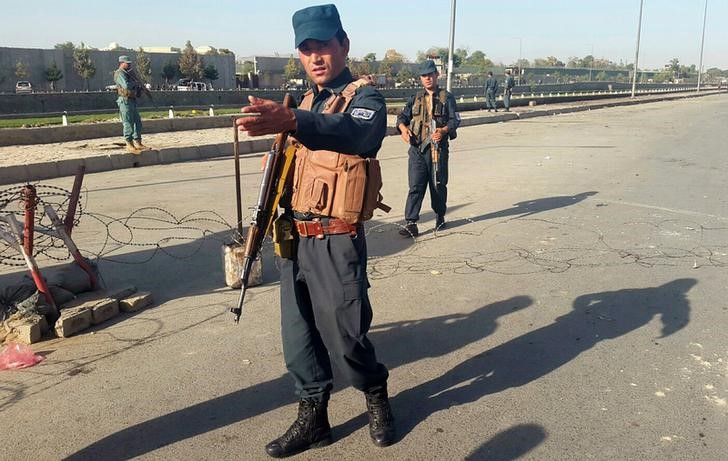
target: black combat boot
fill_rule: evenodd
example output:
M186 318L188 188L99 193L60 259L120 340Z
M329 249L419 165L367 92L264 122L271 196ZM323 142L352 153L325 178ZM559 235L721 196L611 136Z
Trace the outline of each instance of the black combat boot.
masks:
M394 423L394 419L388 397L386 384L368 390L365 394L369 420L369 427L370 435L376 446L383 447L389 446L395 442L396 433Z
M436 217L436 221L435 226L436 230L444 229L446 226L445 219L444 215L439 215L439 213Z
M282 436L266 445L265 449L268 455L275 458L281 458L291 456L309 449L326 446L332 443L332 435L327 413L328 400L320 401L310 399L301 399L299 403L298 416L291 426Z
M399 235L409 237L416 237L419 235L418 228L416 222L412 221L408 221L404 227L399 230Z

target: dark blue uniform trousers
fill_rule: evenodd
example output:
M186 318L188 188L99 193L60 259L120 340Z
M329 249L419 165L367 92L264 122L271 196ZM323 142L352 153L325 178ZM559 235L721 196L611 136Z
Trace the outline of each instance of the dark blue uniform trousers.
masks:
M348 234L328 235L321 239L314 237L300 237L296 260L279 258L281 277L282 336L284 357L288 371L294 379L297 393L301 398L326 399L332 387L332 361L356 389L364 391L386 383L388 372L385 366L377 362L374 347L366 336L372 320L372 310L367 294L368 284L366 273L367 252L363 226L359 224L357 236L353 238Z
M405 221L417 222L426 190L429 188L432 210L438 215L445 215L446 211L448 172L448 146L443 146L440 150L438 169L438 176L439 184L435 183L433 176L431 151L429 145L422 154L418 147L410 146L408 153L408 178L409 190L405 207Z

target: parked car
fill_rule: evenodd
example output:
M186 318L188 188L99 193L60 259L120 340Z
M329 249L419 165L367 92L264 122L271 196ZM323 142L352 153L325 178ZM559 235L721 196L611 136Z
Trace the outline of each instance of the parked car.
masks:
M207 90L207 86L204 82L190 81L184 84L177 84L177 91L202 91Z
M107 91L116 91L117 87L116 83L111 85L108 85L103 88Z
M18 94L27 93L32 93L32 84L28 81L18 81L16 84L15 88L15 92Z

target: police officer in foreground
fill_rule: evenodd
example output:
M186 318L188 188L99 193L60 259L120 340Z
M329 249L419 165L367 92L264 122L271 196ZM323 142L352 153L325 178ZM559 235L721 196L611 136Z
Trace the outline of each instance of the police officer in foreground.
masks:
M120 116L123 126L123 135L125 139L127 152L137 155L148 148L142 144L141 136L142 124L136 101L143 91L141 87L142 83L135 78L132 69L132 61L126 56L119 56L119 68L114 73L114 78L117 88L118 97L116 102L119 108Z
M366 272L367 254L365 237L361 220L371 217L371 203L363 197L362 180L377 190L382 184L369 184L378 168L375 158L386 132L386 110L384 97L364 80L355 80L346 65L350 43L335 6L330 4L305 8L294 13L292 21L300 60L314 86L304 96L298 109L290 109L273 101L249 97L251 104L241 110L254 115L237 119L238 128L255 136L289 131L298 143L291 205L299 244L291 257L280 257L281 287L280 292L283 352L287 368L295 382L296 392L300 398L297 418L284 434L265 447L271 457L286 457L305 450L330 444L332 439L327 409L332 383L332 362L365 396L371 438L377 446L387 446L395 442L395 428L387 391L388 370L377 359L374 348L367 335L372 319L372 310L367 294L368 282Z
M498 86L498 82L493 73L489 71L485 86L486 107L489 113L491 109L497 112L496 97Z
M397 119L397 128L404 142L408 144L408 180L409 188L405 208L406 225L398 233L404 236L417 236L419 232L417 224L425 192L429 186L431 206L436 215L436 228L440 229L445 225L448 173L449 139L454 139L459 122L454 95L446 90L438 87L439 74L433 60L423 62L419 70L421 83L424 89L411 97Z
M504 89L503 102L506 112L510 112L510 101L512 94L513 89L515 86L515 80L511 74L511 70L509 69L505 71Z

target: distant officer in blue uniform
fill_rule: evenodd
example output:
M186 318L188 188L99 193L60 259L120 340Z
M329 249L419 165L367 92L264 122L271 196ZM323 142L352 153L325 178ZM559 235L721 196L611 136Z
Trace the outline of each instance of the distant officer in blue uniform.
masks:
M119 108L120 116L123 126L123 135L125 139L127 152L137 155L148 148L142 144L142 124L136 101L143 91L141 87L142 83L135 79L132 72L132 61L126 56L119 56L119 68L114 72L114 78L117 88L118 97L116 102Z
M405 215L406 225L398 232L404 236L417 236L419 232L417 225L425 192L429 187L431 206L436 215L435 228L440 229L445 225L448 173L449 139L454 139L459 122L459 117L454 96L445 89L439 88L438 81L439 74L435 64L431 59L421 65L419 70L421 82L424 89L411 97L397 119L397 128L404 142L408 144L408 180L409 190L405 206ZM433 162L433 148L437 149L437 166ZM436 125L433 130L433 119Z
M509 69L505 71L503 102L506 112L510 112L510 101L512 94L513 89L515 86L515 81L511 74L511 70Z
M489 113L491 109L497 112L496 97L497 92L498 88L498 80L494 77L493 72L488 72L488 77L486 81L485 87L486 107Z
M373 314L367 293L368 283L366 272L367 252L363 227L356 214L372 175L363 171L379 168L375 158L386 132L386 108L384 98L367 80L355 80L346 65L350 43L335 5L310 6L294 13L292 20L299 58L313 86L303 97L298 109L291 109L273 101L249 97L251 105L242 109L243 113L258 114L238 119L239 129L256 136L289 131L298 143L291 205L294 227L298 234L298 245L292 256L279 258L282 337L284 358L300 398L297 418L286 432L265 447L271 457L285 457L305 450L330 444L332 439L327 409L332 383L332 362L365 396L371 438L377 446L387 446L395 442L395 427L387 391L388 369L377 360L374 347L367 336Z

